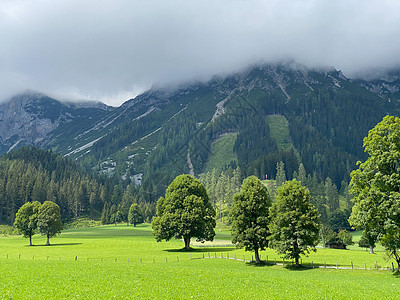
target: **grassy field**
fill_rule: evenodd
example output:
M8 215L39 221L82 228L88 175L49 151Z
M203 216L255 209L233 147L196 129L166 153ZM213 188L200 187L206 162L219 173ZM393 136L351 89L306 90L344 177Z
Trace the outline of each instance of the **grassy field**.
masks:
M211 148L211 154L210 158L207 163L205 168L205 172L212 171L215 167L215 169L220 170L227 164L229 164L232 160L237 162L237 158L235 155L233 150L235 142L237 137L237 133L229 133L222 135L219 139L212 143Z
M183 242L175 240L168 242L156 243L152 235L149 224L132 228L124 225L65 230L60 236L51 240L53 246L45 247L45 238L38 236L33 237L35 246L29 248L27 239L18 236L0 237L0 299L31 299L48 298L53 299L72 298L113 299L136 298L149 299L172 298L229 299L237 297L251 299L268 298L309 298L396 299L400 293L400 279L388 271L374 270L377 261L379 267L389 266L391 262L385 260L382 252L372 255L359 248L354 250L340 250L320 249L303 260L303 264L336 265L349 266L352 260L355 267L363 268L365 263L370 270L313 269L309 268L293 269L288 261L286 266L267 264L259 266L238 259L251 260L251 253L230 247L230 236L228 231L218 231L215 242L196 245L191 252L182 252ZM262 260L267 258L271 262L282 260L273 250L262 251Z

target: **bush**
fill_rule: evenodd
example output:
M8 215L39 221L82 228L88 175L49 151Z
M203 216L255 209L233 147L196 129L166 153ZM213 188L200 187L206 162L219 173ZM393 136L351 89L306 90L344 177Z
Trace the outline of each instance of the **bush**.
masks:
M96 227L101 225L101 221L92 220L86 217L82 217L73 220L64 225L65 229L72 228L81 228Z
M17 229L11 226L7 225L0 225L0 235L5 235L3 236L10 235L19 235L19 233Z

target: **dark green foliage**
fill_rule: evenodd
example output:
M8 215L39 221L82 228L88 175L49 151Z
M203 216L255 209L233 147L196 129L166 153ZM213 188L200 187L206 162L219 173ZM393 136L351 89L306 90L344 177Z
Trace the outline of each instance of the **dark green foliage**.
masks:
M269 209L271 205L271 201L266 188L256 176L250 176L244 180L239 193L235 194L233 198L233 202L231 211L232 225L232 241L238 248L245 247L245 251L254 251L255 255L256 263L260 263L259 250L264 250L268 245L268 239L269 233L268 229L269 223Z
M350 213L348 210L344 211L340 210L335 211L329 215L328 220L328 224L334 231L338 232L342 229L351 230L351 227L348 221L349 215L350 217Z
M347 246L353 244L352 238L352 234L346 230L340 230L338 233L333 230L329 228L325 233L324 239L326 247L330 248L341 249L346 249Z
M60 209L58 205L53 202L49 201L45 201L40 207L37 217L37 225L39 232L47 237L46 245L50 245L49 240L52 237L60 233L63 228L63 225L61 220Z
M28 202L21 206L18 211L15 218L14 225L25 238L29 238L30 246L32 246L32 237L37 229L38 217L39 210L41 205L39 202L35 201L36 202Z
M351 216L349 220L351 225L357 228L365 228L372 236L379 236L382 244L386 249L390 256L394 258L398 264L398 268L400 268L400 255L398 250L400 247L400 193L400 118L391 116L387 116L370 131L364 141L364 147L368 157L364 163L358 162L359 168L351 173L351 191L354 195L353 201L354 203Z
M304 187L296 180L286 182L277 190L276 201L272 206L270 210L271 221L270 226L270 247L276 249L279 254L283 254L285 258L294 259L298 266L300 255L305 255L312 251L316 251L315 247L319 241L319 218L317 209L310 202L310 195L308 189Z
M376 242L378 238L379 237L375 235L377 234L374 234L365 229L362 233L361 237L358 243L359 247L365 248L369 248L371 254L374 254L374 249L376 246Z
M129 209L129 213L128 218L129 223L134 225L134 227L138 224L142 223L143 221L143 217L139 207L137 203L133 203L130 207Z
M101 212L104 202L108 199L105 190L107 187L91 176L79 170L75 163L67 159L48 151L25 147L3 156L0 160L0 222L12 224L17 211L25 202L37 201L41 203L47 200L57 203L60 207L62 218L68 220L84 215L95 217Z
M286 178L285 167L284 163L281 161L277 163L276 168L277 172L276 173L276 186L279 187L285 182L286 182Z
M190 250L190 238L195 237L199 240L207 240L212 241L215 235L214 229L215 225L215 212L209 200L205 189L202 183L189 175L180 175L170 184L166 191L165 197L161 197L157 203L157 215L152 222L153 232L157 241L166 240L173 238L182 238L185 243L185 249Z

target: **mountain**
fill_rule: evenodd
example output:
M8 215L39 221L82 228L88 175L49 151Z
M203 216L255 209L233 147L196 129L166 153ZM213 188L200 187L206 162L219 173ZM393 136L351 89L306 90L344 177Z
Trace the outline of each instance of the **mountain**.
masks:
M287 179L291 177L301 162L308 173L323 180L329 176L338 187L343 181L348 181L350 171L355 168L356 161L365 158L361 142L370 129L387 114L398 115L398 101L392 101L397 96L395 75L384 81L391 84L390 97L374 88L375 81L351 80L334 68L310 69L291 61L277 64L257 64L228 76L216 76L208 81L167 88L153 88L116 108L101 106L82 106L62 103L43 95L20 95L10 102L0 106L0 126L2 150L7 151L17 144L33 144L75 159L86 169L109 176L114 176L117 181L126 183L136 182L138 194L147 200L154 201L165 192L165 188L176 175L183 173L199 174L214 168L223 169L241 167L243 177L254 174L260 178L274 178L276 174L276 163L284 161Z
M74 103L64 103L39 93L27 92L22 94L12 97L9 102L0 104L0 151L3 153L9 151L18 146L29 145L46 146L49 142L50 135L54 130L63 125L73 126L77 123L81 124L83 123L90 124L95 123L100 120L105 113L113 109L101 103L87 102L78 104Z
M388 99L390 101L400 101L400 69L394 69L377 76L375 76L369 79L356 79L355 82L360 85L364 87L370 91L379 95L384 98Z

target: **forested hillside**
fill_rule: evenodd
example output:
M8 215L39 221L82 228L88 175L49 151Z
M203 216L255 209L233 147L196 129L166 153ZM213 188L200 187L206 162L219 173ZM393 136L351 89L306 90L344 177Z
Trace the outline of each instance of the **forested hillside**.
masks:
M66 222L79 217L87 217L97 219L103 214L103 220L105 224L115 222L118 214L118 221L127 221L128 211L131 204L139 201L129 191L129 187L125 188L114 184L111 180L97 178L80 170L79 166L71 160L55 154L50 151L27 147L23 147L1 157L0 162L0 223L12 224L19 208L26 202L35 201L42 203L47 200L57 203L60 207L62 219ZM141 213L144 219L153 215L154 205L148 205L139 202Z
M68 219L82 215L99 217L102 212L105 223L126 219L128 203L136 202L141 203L145 218L149 219L154 211L154 204L177 175L187 173L200 177L216 169L214 175L232 176L234 170L240 167L240 179L253 175L261 179L278 179L277 165L283 164L282 175L287 179L293 179L301 165L307 175L308 186L319 186L312 190L313 199L332 213L331 204L326 202L325 192L319 192L328 180L329 185L336 185L336 190L345 191L348 186L350 172L355 168L357 160L366 158L361 143L369 130L387 114L399 115L398 101L373 91L373 85L348 79L341 72L334 69L310 69L290 61L282 64L259 64L228 76L217 76L207 82L190 84L172 88L154 88L128 101L118 108L101 108L91 109L85 112L99 112L94 118L73 117L69 122L59 123L39 145L71 159L65 161L60 157L48 153L34 159L24 159L22 154L26 150L5 155L2 159L0 198L0 218L2 222L11 222L16 209L27 200L53 198L59 203L64 218ZM40 113L31 117L39 118L50 114ZM218 200L229 205L227 197ZM49 111L60 105L52 104ZM59 169L57 163L65 164ZM42 104L40 111L46 111Z

